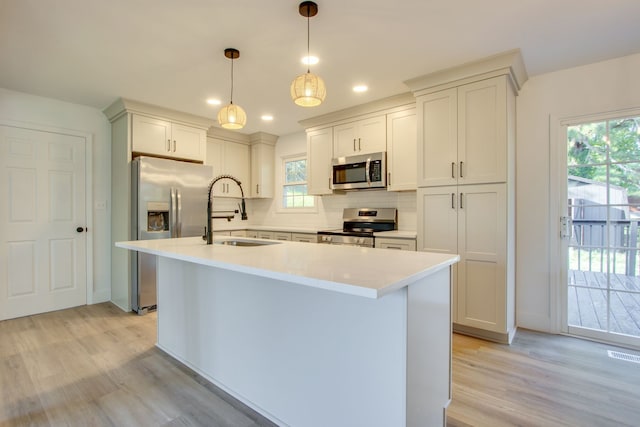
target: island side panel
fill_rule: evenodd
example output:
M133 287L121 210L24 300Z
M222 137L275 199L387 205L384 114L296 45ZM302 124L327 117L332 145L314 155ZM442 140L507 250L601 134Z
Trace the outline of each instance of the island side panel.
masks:
M408 348L407 371L407 427L446 426L446 410L451 398L451 358L452 336L451 301L451 267L447 267L409 286L408 291Z
M407 289L402 289L379 299L363 298L161 257L159 261L158 346L247 404L281 425L300 426L402 426L406 425Z

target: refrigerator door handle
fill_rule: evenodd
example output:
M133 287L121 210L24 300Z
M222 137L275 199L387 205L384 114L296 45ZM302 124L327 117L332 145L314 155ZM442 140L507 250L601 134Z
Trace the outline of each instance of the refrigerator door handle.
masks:
M177 228L176 237L182 237L182 197L181 192L179 189L175 189L175 196L177 201L176 218L176 224Z
M177 211L175 192L177 191L173 188L170 188L169 212L170 219L169 223L170 231L170 237L173 238L177 237L177 214L176 209Z

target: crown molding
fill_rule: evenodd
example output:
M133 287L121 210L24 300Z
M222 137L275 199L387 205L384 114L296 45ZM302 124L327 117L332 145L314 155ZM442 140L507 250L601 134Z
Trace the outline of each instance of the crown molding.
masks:
M374 113L385 113L392 109L405 106L410 108L415 106L415 98L411 92L407 92L401 94L373 101L368 103L362 104L311 118L302 120L298 122L306 129L313 128L324 125L333 124L348 119L356 118Z
M477 80L483 78L501 74L505 74L509 76L517 93L522 87L528 78L524 62L519 48L474 61L411 79L404 82L416 96L422 91L428 90L438 86L447 85L455 82L466 83L467 80Z
M111 123L126 113L133 113L140 114L166 120L203 129L207 129L213 125L213 120L211 119L179 111L142 102L125 98L119 98L102 111Z

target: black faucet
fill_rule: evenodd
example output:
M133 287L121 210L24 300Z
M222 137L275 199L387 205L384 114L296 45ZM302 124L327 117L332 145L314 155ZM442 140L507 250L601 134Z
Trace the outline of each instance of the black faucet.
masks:
M207 226L205 229L205 236L202 237L206 239L207 245L213 244L212 216L213 211L212 208L212 190L215 183L223 179L229 179L235 182L239 186L241 193L242 200L240 207L241 220L247 220L248 218L246 211L244 194L242 186L241 181L234 177L230 175L220 175L213 179L209 185L208 191L207 212ZM224 217L228 220L230 220L230 217Z

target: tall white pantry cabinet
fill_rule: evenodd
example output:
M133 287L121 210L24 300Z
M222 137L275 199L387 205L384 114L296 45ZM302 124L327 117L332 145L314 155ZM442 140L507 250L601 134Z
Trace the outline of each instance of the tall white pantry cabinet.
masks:
M515 131L516 110L515 96L526 79L526 73L519 50L506 53L406 82L416 97L418 140L418 182L417 199L418 250L460 254L461 260L453 270L453 327L455 331L509 344L515 333Z

